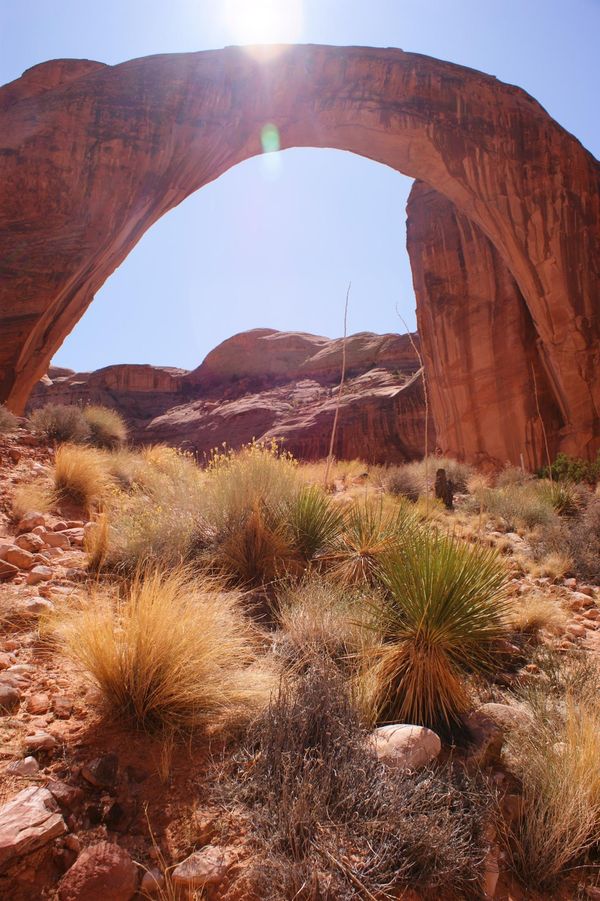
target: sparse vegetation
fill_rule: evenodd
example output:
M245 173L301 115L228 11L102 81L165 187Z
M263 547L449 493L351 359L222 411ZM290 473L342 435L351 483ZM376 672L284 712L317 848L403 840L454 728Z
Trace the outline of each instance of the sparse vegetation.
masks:
M48 404L43 407L34 410L30 417L31 425L35 432L43 436L49 441L62 442L84 442L90 437L90 428L80 407L74 405Z
M11 432L15 430L18 424L18 418L3 405L0 403L0 434L3 434Z
M522 812L514 828L506 836L507 846L514 866L525 884L540 887L550 887L566 868L580 862L587 851L596 844L600 822L600 779L597 763L600 752L600 709L598 705L599 673L597 669L575 661L555 661L553 675L526 696L534 714L534 726L515 734L511 741L511 753L517 762L518 774L522 782L523 802Z
M84 407L83 416L89 428L89 441L94 445L101 448L113 449L117 448L127 440L127 427L122 416L116 411L103 406L92 405Z
M121 715L147 730L162 733L173 733L211 725L241 723L267 700L270 687L270 674L258 657L253 627L242 612L239 596L219 589L217 583L199 580L184 570L177 569L165 574L156 569L138 574L120 597L110 592L98 591L75 607L63 608L51 625L52 633L67 655L80 664L100 689L111 715Z
M487 791L463 774L446 769L409 774L382 766L369 747L366 733L344 685L343 677L322 661L284 685L264 715L254 724L236 766L222 789L230 803L244 804L254 828L257 856L253 870L255 889L260 898L355 899L358 886L366 897L418 883L422 890L433 892L445 885L467 892L477 885L486 848L484 835L487 802Z

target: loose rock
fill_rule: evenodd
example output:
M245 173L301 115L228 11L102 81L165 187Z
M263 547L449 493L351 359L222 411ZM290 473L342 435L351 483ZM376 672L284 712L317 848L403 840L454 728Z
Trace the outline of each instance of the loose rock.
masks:
M60 901L111 901L129 901L136 892L138 880L138 871L129 854L118 846L103 841L85 849L64 876L60 883L58 895Z
M386 763L404 769L415 769L425 766L436 758L441 750L441 741L437 734L428 728L421 726L398 724L390 724L376 729L372 735L377 756Z
M0 872L3 872L21 857L41 847L68 830L62 816L57 810L57 806L48 789L32 786L23 790L0 809Z
M27 583L31 585L35 585L42 581L47 581L51 579L53 574L52 570L48 567L43 565L36 565L29 573L27 579Z
M209 845L201 850L193 853L172 871L172 878L174 883L191 889L217 885L222 882L232 862L231 857L226 850L217 846Z

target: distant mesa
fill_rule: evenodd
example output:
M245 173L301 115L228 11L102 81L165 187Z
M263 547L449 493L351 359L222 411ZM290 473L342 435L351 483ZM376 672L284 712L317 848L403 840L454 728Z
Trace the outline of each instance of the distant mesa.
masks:
M254 439L282 438L285 447L302 460L319 459L328 453L342 365L342 340L271 329L256 329L234 335L216 347L196 370L128 364L111 366L86 374L52 366L32 392L29 409L49 403L104 404L121 412L130 424L133 440L140 443L166 442L204 455L223 442L235 448ZM425 407L419 361L409 335L361 333L347 337L347 375L343 391L335 453L341 459L359 458L371 462L400 462L421 457L424 449Z

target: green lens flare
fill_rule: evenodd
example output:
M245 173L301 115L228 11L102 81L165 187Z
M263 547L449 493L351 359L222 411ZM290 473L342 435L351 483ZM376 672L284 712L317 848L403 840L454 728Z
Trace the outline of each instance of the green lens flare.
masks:
M269 123L264 125L261 131L261 143L263 152L268 153L278 151L280 148L280 140L279 131L276 125Z

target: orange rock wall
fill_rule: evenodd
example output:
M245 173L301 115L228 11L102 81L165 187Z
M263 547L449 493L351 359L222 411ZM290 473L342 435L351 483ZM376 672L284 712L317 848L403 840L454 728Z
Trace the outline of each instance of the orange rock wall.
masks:
M531 470L546 458L546 439L552 460L559 448L565 420L540 353L542 347L524 299L516 283L494 247L478 227L459 213L447 199L421 182L415 182L408 202L407 241L417 302L417 316L428 382L430 404L443 452L476 461L523 462Z

